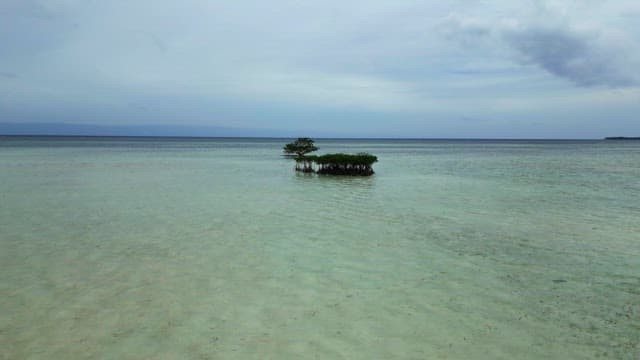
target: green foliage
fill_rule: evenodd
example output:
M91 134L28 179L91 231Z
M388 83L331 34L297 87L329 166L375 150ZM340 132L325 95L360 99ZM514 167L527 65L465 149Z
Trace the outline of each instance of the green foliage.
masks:
M301 156L295 160L299 161L313 162L320 165L336 164L334 165L364 165L369 166L376 162L377 162L377 157L373 155L367 153L349 154L337 153L332 154L327 154L319 156L315 155L305 156Z
M321 155L305 155L318 149L311 138L298 138L297 140L284 146L283 150L286 154L295 155L296 165L295 170L300 172L337 175L364 176L369 176L374 174L371 165L377 161L377 157L367 153L349 154L337 153Z
M309 138L298 138L297 140L284 146L283 151L287 154L294 154L301 157L308 153L315 151L319 149L314 145L314 140Z
M319 174L340 175L359 176L369 176L375 174L371 165L377 161L377 157L367 153L349 154L335 153L318 156L317 155L303 156L296 157L296 168L298 171L311 172L316 172ZM317 164L317 171L312 164Z

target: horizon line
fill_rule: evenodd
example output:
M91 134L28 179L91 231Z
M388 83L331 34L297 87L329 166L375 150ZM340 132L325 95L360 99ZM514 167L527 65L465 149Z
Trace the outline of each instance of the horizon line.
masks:
M68 134L0 134L0 137L43 137L76 138L156 138L179 139L294 139L299 136L200 136L178 135L90 135ZM589 141L606 140L609 138L632 138L624 136L607 136L600 138L529 138L507 137L490 137L486 138L478 137L385 137L312 137L313 139L332 140L483 140L481 141L491 140L546 141Z

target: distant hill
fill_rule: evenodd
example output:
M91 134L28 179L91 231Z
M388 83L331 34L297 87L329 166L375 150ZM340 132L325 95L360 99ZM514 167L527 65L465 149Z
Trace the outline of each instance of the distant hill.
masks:
M209 126L151 125L101 125L58 123L0 123L0 135L24 135L85 136L156 136L201 137L292 137L297 136L299 132L262 129L250 129Z

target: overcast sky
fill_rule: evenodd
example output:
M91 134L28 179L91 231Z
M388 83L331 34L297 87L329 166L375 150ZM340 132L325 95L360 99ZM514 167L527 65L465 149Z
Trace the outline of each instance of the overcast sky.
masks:
M474 1L379 1L318 1L106 0L0 0L0 123L59 123L110 126L204 126L249 129L271 135L280 131L308 136L329 135L391 137L475 137L596 138L612 135L640 135L640 0L524 1L502 0Z

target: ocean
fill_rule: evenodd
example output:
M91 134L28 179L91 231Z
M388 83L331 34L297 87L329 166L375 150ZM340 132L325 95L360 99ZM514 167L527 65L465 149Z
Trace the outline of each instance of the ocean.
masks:
M0 359L635 359L640 359L640 141L440 140L375 140L317 139L318 153L367 151L378 156L373 177L335 177L296 173L293 160L281 156L285 139L38 137L0 137Z

